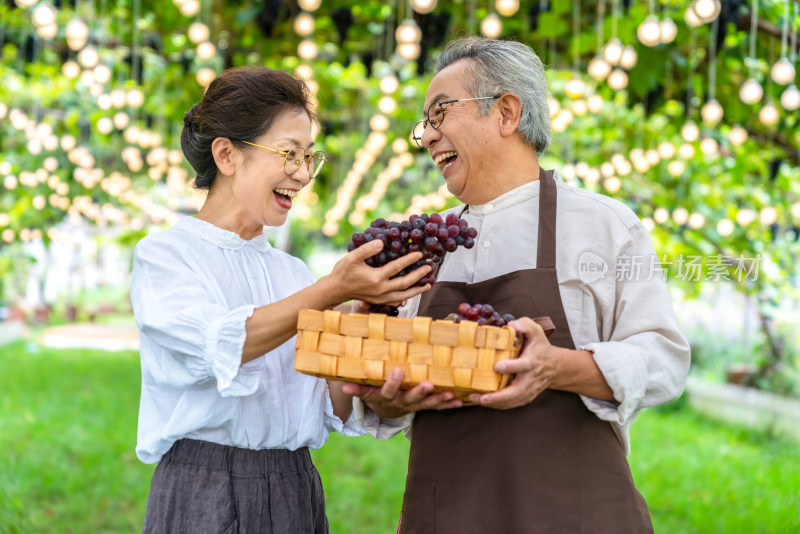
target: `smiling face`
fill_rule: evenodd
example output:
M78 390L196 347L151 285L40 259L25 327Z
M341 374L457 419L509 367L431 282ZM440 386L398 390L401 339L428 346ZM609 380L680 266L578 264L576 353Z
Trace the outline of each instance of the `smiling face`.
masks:
M480 113L480 99L449 104L444 104L445 114L439 129L433 129L429 124L425 129L421 142L423 147L427 149L446 181L448 190L462 202L469 204L481 204L487 202L500 194L498 186L500 170L498 159L502 153L500 144L502 139L499 133L499 115L493 105L486 116ZM450 100L490 96L494 95L471 95L465 86L471 75L469 60L459 60L441 70L433 79L426 92L425 109L430 109L432 118L439 102Z
M242 226L257 229L255 234L261 234L261 226L280 226L286 221L293 200L302 188L310 182L311 177L305 164L301 164L292 175L287 175L284 169L284 155L257 147L249 147L244 151L237 151L237 167L232 180L230 192L234 200L236 216ZM308 153L314 151L311 131L312 121L305 112L301 110L287 112L279 117L273 124L269 131L253 140L253 143L282 151L289 151L298 145Z

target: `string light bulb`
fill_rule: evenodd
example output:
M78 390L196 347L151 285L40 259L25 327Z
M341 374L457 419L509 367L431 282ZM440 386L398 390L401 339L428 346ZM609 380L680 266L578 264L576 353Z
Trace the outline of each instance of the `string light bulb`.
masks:
M634 48L630 46L626 46L623 50L621 58L619 63L621 67L627 70L630 70L636 65L638 58L637 54Z
M628 81L628 75L623 70L619 69L614 69L608 76L607 82L610 87L615 90L621 90L627 87Z
M204 60L208 60L212 58L216 55L216 46L208 40L199 44L196 49L196 53L199 58Z
M734 125L729 133L729 140L733 146L741 146L748 139L748 134L746 130L742 127L738 125Z
M210 31L208 27L201 22L195 22L190 25L187 33L190 40L192 42L195 44L199 44L203 42L208 40L210 36Z
M693 5L690 4L684 11L684 19L687 24L691 27L697 27L702 26L703 22L697 15L693 8Z
M302 41L298 44L298 56L304 59L310 60L316 58L318 53L318 48L315 42L311 40L307 39Z
M56 23L56 13L54 8L50 4L44 3L39 3L34 9L32 13L32 19L35 25L40 27L44 26L48 26Z
M603 50L603 54L606 60L612 65L618 65L621 59L623 52L623 46L620 40L615 38L608 42L605 46Z
M640 42L646 46L651 47L655 46L660 43L661 35L661 31L659 22L657 17L653 15L649 15L639 26L637 29L637 36Z
M609 62L602 57L594 57L589 63L588 68L588 74L597 81L605 80L610 73L612 68Z
M519 0L496 0L495 4L495 8L502 16L507 17L513 16L519 10L520 4Z
M295 33L302 37L306 37L312 34L315 29L315 20L309 13L301 13L295 18L293 26Z
M433 11L437 5L437 0L411 0L410 4L413 10L418 13L423 14L427 14Z
M79 50L85 46L89 36L89 29L87 24L82 19L75 17L66 26L65 31L68 47L73 50Z
M800 106L800 91L795 85L791 85L781 94L781 104L783 108L789 111L797 110Z
M787 58L783 57L771 67L771 77L773 81L781 85L786 85L792 82L795 77L795 69L792 63Z
M684 125L681 130L681 135L687 143L691 143L695 141L699 138L699 129L693 121L689 120Z
M420 56L421 52L421 46L417 43L399 43L397 47L397 53L404 59L409 61L416 60Z
M677 27L673 20L669 17L665 17L660 23L660 42L664 44L671 43L676 38L677 34Z
M721 11L721 4L719 0L695 0L689 7L689 9L693 10L702 23L707 23L711 22L717 18Z
M304 10L308 12L312 12L318 9L321 4L321 0L298 0L298 5Z
M416 22L412 19L406 19L398 26L395 32L395 38L398 43L419 43L421 39L422 34L420 29Z
M502 23L497 15L491 14L485 17L481 23L481 32L484 37L491 38L497 38L501 34L502 30Z
M565 94L569 97L573 99L580 98L584 93L586 89L585 82L581 79L576 77L572 77L565 85Z
M759 112L759 121L763 124L767 126L771 126L778 122L779 116L779 112L776 106L772 103L768 103L763 106Z
M701 110L701 115L704 121L705 122L712 125L716 124L722 119L724 112L723 108L715 98L706 103Z
M746 81L741 87L739 93L740 99L747 104L753 104L761 100L763 93L763 88L756 80L751 78Z

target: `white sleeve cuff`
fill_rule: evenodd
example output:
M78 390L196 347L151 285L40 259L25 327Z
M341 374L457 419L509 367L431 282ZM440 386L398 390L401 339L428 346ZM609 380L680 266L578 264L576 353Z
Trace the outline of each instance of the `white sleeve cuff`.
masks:
M594 360L613 393L616 403L581 396L585 405L601 419L624 426L628 420L636 415L642 408L641 404L645 396L648 379L648 370L636 347L620 342L599 342L581 346L579 350L587 350L592 352Z
M353 402L353 414L350 419L355 418L362 428L370 435L380 440L388 440L402 431L410 427L414 417L413 413L394 419L381 418L371 410L367 406L362 400L356 397Z
M208 325L208 330L206 336L206 350L205 359L208 371L217 380L217 388L221 396L228 397L250 395L257 389L259 381L259 373L241 372L243 348L246 337L245 321L252 315L255 307L251 305L236 308Z

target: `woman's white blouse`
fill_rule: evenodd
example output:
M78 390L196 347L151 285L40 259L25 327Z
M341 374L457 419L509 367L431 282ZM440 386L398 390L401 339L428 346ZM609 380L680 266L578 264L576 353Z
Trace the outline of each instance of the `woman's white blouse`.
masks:
M147 236L138 243L134 252L131 295L134 315L140 334L142 384L136 455L145 463L155 463L181 438L197 439L249 449L280 448L294 450L302 447L319 448L326 442L330 430L349 435L364 434L352 416L346 424L334 415L326 381L294 371L294 337L263 356L241 366L246 321L256 308L279 301L316 282L303 261L271 247L263 234L249 241L200 219L184 216L173 228Z

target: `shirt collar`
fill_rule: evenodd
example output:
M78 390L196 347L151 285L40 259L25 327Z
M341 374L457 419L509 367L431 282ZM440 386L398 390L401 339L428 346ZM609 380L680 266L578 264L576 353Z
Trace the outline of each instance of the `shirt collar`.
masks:
M190 216L182 216L175 225L175 228L179 229L211 243L225 249L238 250L247 245L260 252L265 252L271 248L264 233L250 240L245 240L235 233L218 227L206 221Z
M476 205L470 205L467 210L470 214L479 216L491 214L514 206L522 202L529 200L538 196L540 189L540 180L535 180L524 184L504 193L492 200L484 204ZM557 170L552 174L558 188L563 184L562 178Z

